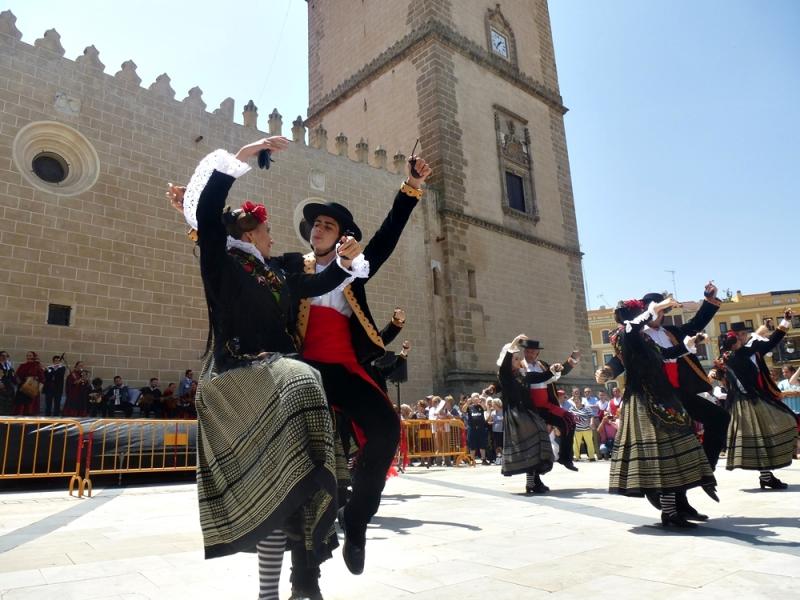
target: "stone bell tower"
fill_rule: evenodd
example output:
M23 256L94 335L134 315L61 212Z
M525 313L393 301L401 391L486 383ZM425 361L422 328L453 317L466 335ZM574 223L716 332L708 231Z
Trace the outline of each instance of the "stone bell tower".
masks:
M429 264L427 281L403 282L430 296L430 314L408 316L429 321L434 383L450 390L473 389L492 378L500 347L520 332L543 342L547 361L562 361L575 346L582 350L584 358L569 379L587 382L592 370L581 260L563 118L567 110L560 97L547 0L507 0L503 2L436 0L309 0L309 105L307 122L311 137L326 143L328 133L347 132L385 145L399 164L419 137L421 154L431 162L434 171L424 211Z

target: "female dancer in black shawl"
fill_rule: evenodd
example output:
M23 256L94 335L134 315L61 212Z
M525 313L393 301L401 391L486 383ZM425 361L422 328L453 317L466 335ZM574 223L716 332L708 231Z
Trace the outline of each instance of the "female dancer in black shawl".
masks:
M694 432L692 421L676 395L663 370L663 359L670 350L658 346L642 333L643 326L663 311L678 304L671 297L646 308L640 300L633 300L620 304L615 311L615 318L622 326L615 335L614 343L627 371L626 384L619 427L611 460L609 492L638 497L656 495L662 509L661 518L663 525L684 528L697 527L677 511L675 494L700 485L711 497L716 499L713 471ZM686 353L693 345L695 339L687 337L680 345L673 347L677 356Z
M727 439L727 469L756 470L760 472L759 482L760 488L785 489L789 486L774 475L772 471L791 465L797 436L798 418L782 401L762 357L764 353L771 351L785 335L791 324L792 310L786 310L784 319L768 339L748 339L748 333L744 327L737 327L740 331L731 331L720 339L721 360L717 361L711 376L726 383L727 393L726 403L731 415Z
M310 366L284 355L296 352L294 338L288 333L295 298L318 295L333 289L347 278L349 261L360 253L360 246L351 238L342 238L337 266L316 276L286 271L281 264L287 257L270 258L271 239L266 208L247 201L240 210L222 209L234 179L250 170L245 162L263 150L280 151L288 145L288 139L274 136L243 147L235 157L219 149L201 161L188 186L182 204L187 220L198 229L201 274L208 306L210 329L208 358L200 378L196 400L198 419L198 492L206 558L256 549L259 555L260 599L277 599L280 565L288 537L320 561L326 559L337 543L333 527L336 511L336 486L332 424L318 375Z
M502 473L505 477L526 472L526 494L545 493L550 490L541 480L540 475L548 472L552 469L554 458L552 447L546 425L531 403L529 385L526 380L522 361L520 344L528 338L521 333L510 343L503 347L497 362L499 383L502 389L505 410L504 427Z

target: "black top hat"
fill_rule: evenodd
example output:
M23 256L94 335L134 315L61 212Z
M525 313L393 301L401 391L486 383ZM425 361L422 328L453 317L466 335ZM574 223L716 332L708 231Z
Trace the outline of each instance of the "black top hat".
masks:
M641 300L645 305L646 309L652 301L657 303L662 301L665 299L665 295L662 293L658 293L652 292L654 293L649 293L644 295Z
M539 350L543 349L543 348L538 340L525 339L521 341L520 346L524 349L535 349Z
M748 332L753 331L752 327L748 327L744 322L733 322L731 325L731 331L736 332Z
M306 241L310 241L310 234L313 224L317 217L323 215L334 219L339 224L342 236L349 232L359 242L362 238L362 233L360 229L356 224L351 213L347 208L340 204L335 202L328 202L326 203L309 203L303 207L303 219L299 226L300 234Z

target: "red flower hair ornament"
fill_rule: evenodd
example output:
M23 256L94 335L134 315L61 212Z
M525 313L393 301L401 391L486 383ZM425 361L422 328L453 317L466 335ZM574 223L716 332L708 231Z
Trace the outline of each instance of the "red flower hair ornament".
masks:
M262 204L256 204L248 200L244 202L241 206L242 211L252 216L260 223L265 223L268 219L268 213L266 207Z
M637 299L632 299L623 302L623 307L630 310L635 310L644 311L646 308L644 304L641 300Z

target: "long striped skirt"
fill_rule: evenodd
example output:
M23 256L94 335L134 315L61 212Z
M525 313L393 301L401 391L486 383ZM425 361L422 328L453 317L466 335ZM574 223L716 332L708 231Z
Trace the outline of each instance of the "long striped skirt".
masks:
M634 394L621 407L619 428L615 439L610 468L609 493L640 497L649 492L656 493L676 492L699 486L715 485L716 481L703 449L691 428L678 429L657 427L652 423L644 400Z
M549 472L552 468L554 460L553 450L546 424L540 416L531 410L524 408L517 408L509 403L505 409L503 445L502 474L506 476L531 472L542 474Z
M255 551L256 544L275 529L285 529L291 544L300 544L319 562L327 558L337 544L334 527L336 512L336 482L333 426L318 372L306 364L293 359L281 357L274 360L257 362L248 367L232 369L216 375L211 364L201 376L196 399L198 418L198 467L197 474L200 515L206 559L242 551Z
M797 435L797 426L795 416L759 398L753 401L740 396L731 407L731 419L728 430L727 445L727 469L732 470L737 468L749 470L772 470L788 466L792 463Z

